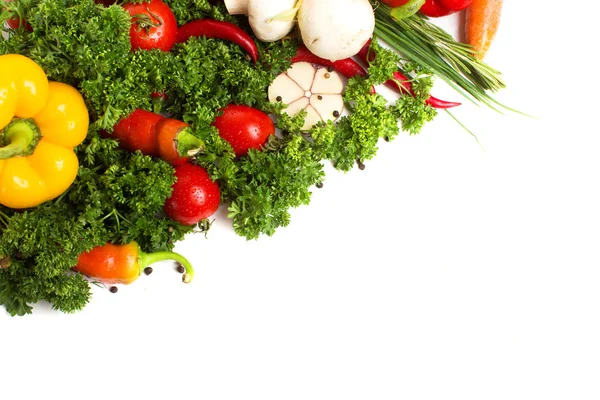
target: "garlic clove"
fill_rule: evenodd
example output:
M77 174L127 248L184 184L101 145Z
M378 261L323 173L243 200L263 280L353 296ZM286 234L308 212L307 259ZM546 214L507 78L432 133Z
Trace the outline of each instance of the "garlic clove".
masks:
M338 119L342 113L344 108L344 104L343 99L340 95L334 94L313 94L310 98L310 103L319 114L322 120L326 122L330 120L334 121Z
M287 70L286 74L293 80L305 91L309 91L313 85L313 82L317 73L317 69L311 64L307 62L299 62L294 64Z
M305 92L297 83L284 73L275 78L269 87L268 92L268 98L270 102L281 102L288 104L293 102L305 96Z
M285 108L284 112L291 116L296 116L301 110L306 110L307 112L302 130L308 130L317 123L322 120L321 116L318 112L314 107L310 105L310 101L308 97L303 97L289 104L287 108Z
M305 118L305 122L302 128L302 130L307 131L319 122L323 120L317 111L312 105L308 105L305 109L307 112L307 114Z
M300 111L304 109L311 104L309 99L305 97L301 97L301 98L293 102L288 104L288 107L284 108L284 112L291 116L293 116L297 115Z
M339 94L343 91L344 85L340 76L336 71L331 71L326 68L320 68L315 74L313 83L310 89L311 93L328 94Z

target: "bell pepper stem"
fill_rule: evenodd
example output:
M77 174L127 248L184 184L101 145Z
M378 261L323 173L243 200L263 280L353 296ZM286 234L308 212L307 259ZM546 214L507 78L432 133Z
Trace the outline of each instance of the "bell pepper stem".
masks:
M403 5L398 7L392 8L391 13L392 17L397 20L401 20L409 17L417 13L421 7L425 2L425 0L410 0Z
M142 272L146 267L159 261L172 260L177 262L185 268L185 272L182 279L184 283L189 283L193 280L194 274L194 270L192 264L183 256L175 252L167 251L162 251L150 253L145 253L140 251L138 258L139 267Z
M19 156L27 156L32 154L42 136L42 135L38 127L32 119L13 119L0 133L0 159L7 159Z

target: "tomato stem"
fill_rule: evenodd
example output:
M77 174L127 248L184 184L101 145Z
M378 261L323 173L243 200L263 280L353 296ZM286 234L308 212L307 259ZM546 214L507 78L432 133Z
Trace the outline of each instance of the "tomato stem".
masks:
M137 25L137 30L140 31L143 29L148 35L150 29L162 26L164 22L160 16L155 13L151 12L147 7L146 9L148 14L139 13L132 17L132 23ZM152 18L153 18L159 22L154 22Z

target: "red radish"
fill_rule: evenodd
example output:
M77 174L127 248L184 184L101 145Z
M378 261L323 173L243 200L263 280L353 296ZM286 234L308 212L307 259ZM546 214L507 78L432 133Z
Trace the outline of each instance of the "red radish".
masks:
M218 184L214 181L212 181L206 170L200 166L188 162L174 167L177 180L172 187L172 194L166 201L164 207L165 213L172 219L183 225L193 225L211 216L217 211L220 204L220 190Z
M229 143L237 156L241 156L246 155L249 149L253 149L260 150L262 146L266 143L270 135L275 134L275 127L273 122L268 115L257 109L248 106L231 104L226 107L222 110L222 114L215 118L213 125L219 130L219 135Z

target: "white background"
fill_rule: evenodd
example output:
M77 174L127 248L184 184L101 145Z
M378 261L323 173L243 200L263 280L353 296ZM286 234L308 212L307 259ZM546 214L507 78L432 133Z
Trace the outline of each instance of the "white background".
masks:
M64 399L123 398L309 400L459 399L464 400L600 399L600 277L599 144L596 55L598 32L594 24L600 7L593 0L574 3L530 1L506 1L500 30L486 61L501 71L509 87L498 94L498 100L537 118L500 114L468 103L452 112L478 136L481 146L444 112L418 136L403 135L390 143L382 142L378 157L346 175L329 169L324 188L315 189L311 205L294 210L291 224L271 237L249 242L234 235L222 209L207 237L194 234L175 248L196 264L196 280L184 286L170 263L156 264L153 273L114 293L95 287L93 300L83 312L64 316L39 303L32 315L14 319L0 311L0 398L31 399L57 395ZM440 83L434 92L439 97L456 100L456 94ZM457 16L439 22L455 34L461 21Z

